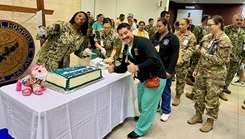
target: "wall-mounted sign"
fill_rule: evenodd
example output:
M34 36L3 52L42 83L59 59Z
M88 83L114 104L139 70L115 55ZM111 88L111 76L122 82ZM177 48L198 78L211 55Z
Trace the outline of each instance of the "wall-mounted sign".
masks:
M17 80L19 76L23 74L28 68L31 64L35 54L35 48L34 41L27 29L26 29L22 26L21 25L11 21L4 20L0 20L0 85L11 81Z

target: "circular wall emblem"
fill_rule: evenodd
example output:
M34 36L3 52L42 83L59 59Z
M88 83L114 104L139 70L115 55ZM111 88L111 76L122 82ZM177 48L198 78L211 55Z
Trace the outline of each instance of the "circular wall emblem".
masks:
M23 74L28 68L31 64L34 57L35 52L35 48L33 39L29 32L22 26L14 22L5 20L0 20L0 84L7 83L7 82L17 80L19 76Z

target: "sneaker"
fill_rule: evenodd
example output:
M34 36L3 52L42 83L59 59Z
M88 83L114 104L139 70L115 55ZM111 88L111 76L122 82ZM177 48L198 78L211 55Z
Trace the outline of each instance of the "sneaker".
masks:
M170 115L171 114L165 114L163 113L161 117L161 121L165 122L169 119Z
M132 132L130 132L127 136L128 139L135 139L141 136L137 135L133 130Z
M237 82L233 82L230 84L237 86L245 86L245 83L243 82L241 82L237 81L239 82L235 81Z

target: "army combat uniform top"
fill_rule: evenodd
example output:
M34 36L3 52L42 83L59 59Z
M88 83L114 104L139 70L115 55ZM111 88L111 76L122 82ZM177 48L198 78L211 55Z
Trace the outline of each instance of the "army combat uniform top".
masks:
M90 36L91 36L92 32L92 26L94 22L94 19L91 17L89 17L88 20L88 26L87 35Z
M197 44L198 46L203 37L204 36L208 34L208 31L206 27L201 24L201 25L196 26L192 32L195 36L197 41ZM190 78L192 78L192 74L197 64L200 57L200 54L198 50L196 50L193 54L191 58L190 69L189 69L187 77Z
M104 58L108 58L110 57L113 50L113 49L117 49L119 46L120 40L118 35L112 30L111 31L108 35L106 35L103 29L104 28L100 29L95 32L95 36L94 41L99 43L104 49L105 47L106 52L106 56L104 57L101 53L101 51L98 51L97 53L97 57Z
M196 49L195 50L196 39L194 35L194 34L189 31L185 32L186 33L182 33L179 31L174 34L178 37L180 46L180 53L179 58L181 65L181 66L176 65L175 70L177 79L176 86L176 92L179 96L180 95L184 92L185 81L185 77L188 71L188 69L190 66L190 59Z
M245 55L242 55L242 52L245 51L245 30L242 28L241 27L238 31L234 26L235 25L227 25L229 26L225 26L224 29L225 32L230 39L232 43L233 46L231 55L230 57L231 61L239 62L240 60L244 60L245 56Z
M196 26L192 32L195 36L197 41L197 44L199 44L203 37L204 36L208 34L208 31L206 27L205 28L202 24L197 26Z
M230 56L230 64L228 66L228 72L227 76L225 89L227 89L229 85L234 77L235 73L239 70L240 65L239 65L241 60L243 62L245 59L245 30L242 28L236 29L234 25L227 25L229 26L225 26L224 29L225 32L230 39L232 43L233 46L231 55Z
M189 31L185 32L187 33L182 33L179 31L174 34L179 38L180 46L180 50L182 51L182 55L181 58L180 63L183 64L189 63L191 57L194 51L196 51L196 46L195 48L196 43L196 39L194 35L194 34Z
M144 29L145 29L145 32L146 30L149 34L149 38L151 41L154 40L155 36L155 34L157 30L156 26L154 26L146 25Z
M59 21L47 27L47 37L42 39L46 39L46 41L38 53L38 60L37 62L41 64L45 63L47 70L53 70L55 69L69 67L70 61L70 54L74 52L74 54L81 58L82 56L83 58L83 51L87 46L87 42L85 41L85 37L83 36L81 32L79 32L79 30L75 37L75 35L72 28L72 23L68 22ZM37 35L37 39L41 39L43 38L41 36Z
M194 87L195 107L199 112L203 113L205 108L205 104L206 102L206 107L208 118L217 119L218 115L219 105L219 95L223 90L223 86L225 85L225 81L227 73L226 63L225 62L230 55L232 47L231 41L230 40L228 36L223 32L218 38L213 38L215 37L211 34L204 36L201 42L200 41L200 46L204 48L207 52L203 55L202 54L195 70L197 74Z

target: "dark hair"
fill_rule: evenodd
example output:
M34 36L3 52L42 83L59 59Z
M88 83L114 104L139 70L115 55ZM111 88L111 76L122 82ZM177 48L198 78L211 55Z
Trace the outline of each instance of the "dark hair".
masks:
M134 22L137 23L137 19L134 18Z
M162 24L166 26L167 25L169 31L170 31L170 27L169 22L166 18L162 18L161 20L158 20L158 22L162 22Z
M161 18L165 16L167 14L171 14L167 11L162 11L160 15Z
M190 25L190 22L188 18L183 18L179 20L185 20L187 24L188 25ZM190 30L190 26L188 26L187 29L188 30Z
M97 17L98 18L101 16L103 16L103 14L98 14Z
M202 22L208 19L210 16L205 14L205 15L202 16L202 18L201 22Z
M102 22L103 26L105 23L109 23L112 27L112 22L110 18L104 18Z
M174 25L179 26L179 21L176 21L174 24Z
M220 27L223 32L224 28L224 22L223 18L219 15L215 15L213 16L212 16L208 19L213 19L213 20L216 25L220 23L221 25L221 27Z
M88 11L86 12L90 14L90 12Z
M97 22L99 20L97 19L101 16L103 16L103 14L98 14L96 17Z
M117 27L117 31L118 33L120 29L121 30L123 28L128 28L126 29L131 30L131 28L129 24L127 23L122 23Z
M82 13L85 15L86 19L86 20L83 25L80 26L79 31L84 35L88 34L87 33L88 25L88 18L87 14L83 11L78 11L80 12L75 13L72 18L71 18L69 22L73 25L74 24L74 20L77 14Z
M120 14L119 17L120 18L126 16L124 14Z
M187 24L190 24L190 22L188 18L183 18L181 19L185 20Z
M137 24L140 25L142 22L145 26L145 22L143 21L141 21Z
M152 18L149 18L148 21L149 22L155 19Z

